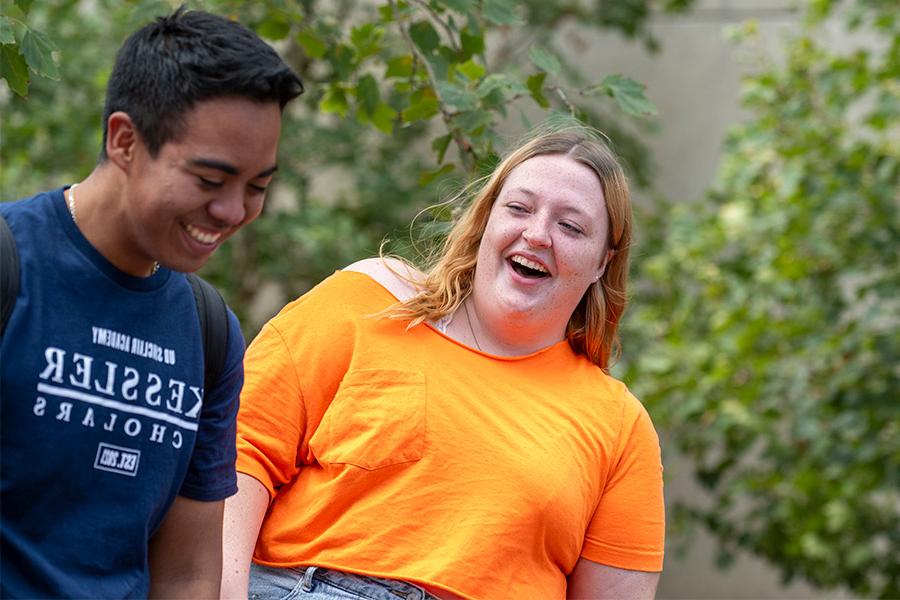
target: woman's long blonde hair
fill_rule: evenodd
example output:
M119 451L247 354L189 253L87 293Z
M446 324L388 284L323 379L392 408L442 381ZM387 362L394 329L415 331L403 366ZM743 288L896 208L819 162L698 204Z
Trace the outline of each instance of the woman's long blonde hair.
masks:
M511 171L525 161L536 156L557 154L567 156L592 169L600 180L610 223L608 245L612 255L601 278L590 286L568 321L566 337L576 353L583 354L600 367L606 369L619 351L618 324L627 302L626 292L632 215L627 180L618 160L594 130L581 126L537 135L509 154L480 187L476 187L470 192L471 202L458 218L426 273L425 282L417 282L423 292L386 310L384 314L390 318L410 320L410 328L425 321L435 321L454 312L471 293L479 246L493 205Z

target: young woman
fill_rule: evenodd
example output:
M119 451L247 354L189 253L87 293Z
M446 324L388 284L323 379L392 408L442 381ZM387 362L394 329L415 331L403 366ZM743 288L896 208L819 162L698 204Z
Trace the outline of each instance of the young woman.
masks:
M424 274L396 260L367 259L340 271L288 306L267 324L247 352L238 437L239 492L226 506L224 596L246 595L256 598L548 598L653 597L662 566L664 533L662 473L658 440L646 411L624 386L605 372L617 343L616 330L625 305L631 218L627 181L612 153L588 130L576 129L539 135L505 158L452 229L437 260Z

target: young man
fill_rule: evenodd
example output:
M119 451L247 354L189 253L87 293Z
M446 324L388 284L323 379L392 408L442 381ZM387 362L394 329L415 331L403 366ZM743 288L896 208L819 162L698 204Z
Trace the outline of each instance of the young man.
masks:
M259 215L275 166L283 105L302 92L302 83L270 47L242 25L203 12L179 10L136 31L121 47L108 85L100 163L82 183L0 206L15 239L20 267L19 293L0 344L0 476L2 480L0 511L0 597L212 597L218 594L221 569L222 504L235 490L235 418L243 374L241 363L244 346L237 320L229 310L229 336L225 363L218 381L204 389L204 349L195 299L184 273L199 269L222 242Z

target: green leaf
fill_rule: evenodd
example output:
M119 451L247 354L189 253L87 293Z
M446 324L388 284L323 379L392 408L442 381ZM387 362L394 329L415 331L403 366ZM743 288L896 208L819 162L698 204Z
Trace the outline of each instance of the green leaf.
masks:
M438 34L433 27L428 21L420 21L411 25L409 29L410 36L415 44L423 53L427 55L433 52L440 45L440 39Z
M411 56L407 55L403 55L394 58L388 61L384 77L387 78L405 78L411 76L413 72L413 61Z
M355 52L351 47L339 42L333 49L329 56L332 68L334 69L337 80L341 81L345 81L351 78L357 67L354 60Z
M467 59L474 55L480 55L484 53L485 47L484 37L480 31L471 32L469 28L465 28L460 34L460 41L464 56Z
M11 90L21 97L26 98L29 82L28 68L24 58L13 45L2 45L0 48L0 77L6 80Z
M497 25L516 25L521 24L521 20L516 13L516 2L512 0L484 0L483 13L485 18L489 21Z
M484 78L479 84L475 90L478 97L483 99L492 93L498 90L505 90L511 87L512 81L507 75L500 73L493 73Z
M456 63L455 59L450 59L443 53L439 52L435 52L427 57L427 59L438 80L446 80L449 76L449 71L451 63Z
M476 98L473 93L461 87L449 82L442 81L438 83L438 89L440 96L444 103L454 106L461 110L468 110L473 109L476 105Z
M475 2L472 0L442 0L442 3L448 8L462 14L468 14L473 9Z
M537 46L532 46L529 55L531 60L538 68L547 73L553 75L558 75L561 68L561 64L558 58L548 50Z
M364 59L377 53L380 49L380 43L384 33L384 29L372 23L368 23L358 27L354 27L351 32L351 41L360 60Z
M532 122L521 108L518 111L520 119L520 122L524 131L530 131L534 126Z
M455 167L452 163L448 163L437 169L432 171L427 171L421 174L419 178L419 186L424 187L439 177L453 171Z
M490 125L493 121L493 114L489 111L476 109L462 112L454 119L454 124L461 129L470 134L480 134L484 128Z
M360 78L356 88L356 95L357 99L364 111L366 115L371 117L374 114L380 103L380 93L377 82L372 75L367 74Z
M0 17L0 44L11 44L15 43L15 37L12 22L6 17Z
M271 40L282 40L288 37L290 33L291 25L287 18L282 14L275 13L267 15L267 18L260 23L257 28L257 33L262 37Z
M440 112L440 103L431 88L427 88L416 92L412 95L410 105L402 111L401 116L402 120L406 123L410 123L416 121L424 121L429 119Z
M315 32L310 29L304 28L296 36L297 41L301 46L307 55L312 58L320 59L324 57L327 51L327 45Z
M530 92L532 97L537 104L543 108L550 108L550 103L544 95L543 92L543 84L547 74L542 72L530 76L527 80L526 86Z
M21 11L26 14L29 12L31 7L33 3L33 0L15 0L15 5L18 6Z
M349 108L346 96L344 90L336 86L333 86L328 89L319 103L319 109L324 113L333 113L345 117Z
M381 102L371 116L372 123L381 131L388 135L392 134L394 122L398 113L389 105Z
M59 80L58 69L51 53L58 49L47 36L40 32L32 29L26 28L22 41L21 47L21 51L28 65L32 71L41 76L54 80Z
M452 134L447 134L434 139L431 146L432 150L436 153L438 165L443 162L447 150L452 139Z
M595 86L587 91L588 93L603 92L614 98L622 110L633 116L648 116L657 114L656 107L645 97L644 92L646 86L621 75L610 75L605 78L599 86Z
M464 63L456 66L456 70L465 76L469 81L476 81L483 77L486 71L484 66L470 59Z

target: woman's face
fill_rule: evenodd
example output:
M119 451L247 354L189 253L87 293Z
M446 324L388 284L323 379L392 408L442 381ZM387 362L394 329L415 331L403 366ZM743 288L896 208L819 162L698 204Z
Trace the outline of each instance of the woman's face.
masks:
M551 334L557 341L564 338L566 325L588 287L602 274L609 256L607 245L609 222L602 188L598 177L592 169L563 154L534 156L515 167L509 175L492 207L478 253L473 293L479 313L492 312L491 316L516 321L530 329L537 328L544 335Z

